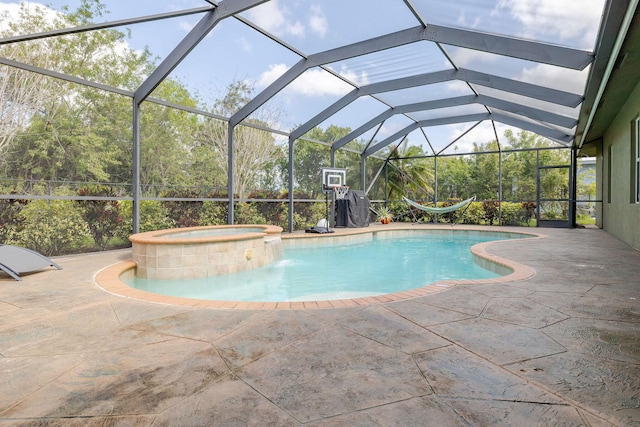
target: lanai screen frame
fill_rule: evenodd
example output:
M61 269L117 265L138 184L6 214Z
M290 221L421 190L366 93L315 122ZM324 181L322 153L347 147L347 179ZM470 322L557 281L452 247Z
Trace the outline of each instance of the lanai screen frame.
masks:
M262 128L289 137L289 231L293 231L293 153L295 141L304 139L304 134L361 96L376 94L399 88L440 81L459 80L469 85L475 95L414 104L389 106L389 110L372 119L367 125L372 126L395 114L474 103L482 105L487 113L418 121L360 152L363 167L367 158L416 129L450 123L491 120L515 126L549 138L571 149L573 165L583 142L615 58L616 48L621 43L620 30L633 15L638 0L606 0L594 54L583 50L427 23L409 0L403 2L421 25L307 56L238 14L269 0L227 0L220 2L206 0L209 6L34 34L21 35L0 39L0 45L97 30L106 29L188 15L203 14L202 18L138 88L132 92L37 67L0 57L1 64L126 96L132 98L133 153L132 157L133 231L138 233L140 225L140 109L142 102L153 102L228 122L228 223L233 224L234 213L233 150L235 126L253 126L243 121L307 69L318 67L346 81L343 77L331 70L326 64L423 40L435 43L442 49L441 43L575 69L591 66L584 94L569 93L504 78L459 67L448 57L453 69L360 86L347 80L354 88L351 92L291 132ZM152 92L219 22L230 17L238 19L301 57L300 61L228 119L201 110L180 106L150 97ZM573 121L569 118L480 94L473 89L474 84L485 85L505 91L574 107L582 103L579 119ZM364 125L331 145L331 167L336 152L365 131ZM570 191L570 226L575 226L576 180L575 168L572 168ZM493 107L513 114L509 115L492 112ZM536 121L520 120L519 115ZM560 128L576 129L570 133ZM364 166L362 184L364 189Z

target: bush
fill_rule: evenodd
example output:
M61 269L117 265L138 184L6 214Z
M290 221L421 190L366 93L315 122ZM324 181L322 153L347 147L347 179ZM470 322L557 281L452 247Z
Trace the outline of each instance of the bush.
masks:
M166 209L168 216L173 222L175 226L179 228L196 226L200 225L201 218L203 211L203 201L163 201L162 206ZM186 189L188 190L172 190L165 193L161 196L169 198L196 198L201 196L199 192Z
M501 225L518 225L524 221L525 216L525 212L522 208L521 204L516 203L502 202L501 205Z
M173 228L173 223L169 218L166 210L159 201L145 200L140 202L140 225L139 223L140 232L155 231L155 230ZM128 241L128 237L133 233L132 227L133 209L133 202L129 200L120 201L120 214L123 219L115 236L126 242Z
M524 202L521 204L523 211L524 209L524 220L529 227L530 224L530 220L535 217L536 209L537 206L535 202Z
M234 210L234 222L237 224L265 224L267 223L265 219L259 213L255 203L238 203Z
M283 214L282 202L252 202L256 208L261 217L269 224L279 225L282 222ZM249 194L249 198L258 199L281 199L282 195L276 192L272 191L258 190L260 191L254 191Z
M474 224L478 225L483 224L485 218L485 214L482 202L472 202L464 213L459 223L470 224Z
M228 211L227 207L228 203L222 202L210 201L206 201L203 203L203 207L200 224L203 225L222 225L227 224L228 215Z
M117 200L82 200L77 202L82 208L83 217L87 225L93 239L99 250L105 250L109 239L115 236L122 221L119 211L119 204ZM112 188L107 186L98 185L83 187L76 192L80 196L92 196L115 197L116 193Z
M487 200L483 202L484 216L485 221L489 225L493 225L493 221L497 219L498 209L498 202L493 200Z
M27 200L17 199L0 199L0 244L10 241L22 228L25 219L21 212L24 206L27 204Z
M82 213L76 202L65 200L54 200L50 201L36 200L31 202L21 211L25 219L23 229L16 235L16 243L20 245L42 253L47 256L58 255L72 252L72 248L81 248L84 242L91 237L90 233L82 217Z

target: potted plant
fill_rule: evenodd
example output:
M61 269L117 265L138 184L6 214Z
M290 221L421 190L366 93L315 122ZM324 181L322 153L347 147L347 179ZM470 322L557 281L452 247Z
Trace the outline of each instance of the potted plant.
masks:
M378 209L377 214L376 220L383 224L387 224L391 222L393 218L393 216L389 208L385 206L383 206Z

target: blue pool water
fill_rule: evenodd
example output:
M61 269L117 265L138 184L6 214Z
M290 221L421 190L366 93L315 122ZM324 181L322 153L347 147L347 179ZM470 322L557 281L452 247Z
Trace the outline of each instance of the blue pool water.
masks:
M425 234L418 237L374 240L368 243L320 248L297 249L286 249L283 259L264 267L222 276L185 280L156 280L135 278L127 282L130 286L159 294L208 300L249 301L254 302L324 300L351 298L397 292L420 287L443 280L454 279L479 279L500 276L475 264L470 251L471 246L480 242L500 240L515 237L506 234L492 233L465 234L458 236Z

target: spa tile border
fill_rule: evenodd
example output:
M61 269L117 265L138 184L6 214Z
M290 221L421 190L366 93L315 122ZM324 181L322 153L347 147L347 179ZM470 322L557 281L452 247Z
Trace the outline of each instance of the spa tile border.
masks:
M394 302L436 294L458 285L492 284L522 281L535 275L535 270L530 267L488 252L488 246L496 244L507 244L513 240L500 240L480 243L472 246L471 251L480 263L486 263L483 267L494 270L504 268L511 270L510 274L496 278L468 280L449 280L436 282L419 288L389 294L349 299L294 302L250 302L205 300L161 295L133 288L120 281L121 276L133 271L137 264L133 260L124 261L108 266L96 273L94 280L104 290L114 295L156 303L199 308L265 310L331 309L336 308L354 307ZM457 232L463 230L476 232L503 233L510 233L523 235L529 239L546 238L543 234L511 229L496 229L467 226L449 227L432 226L422 227L413 225L394 225L361 230L343 230L339 233L331 234L291 234L282 236L283 241L307 240L306 245L313 239L324 244L330 243L327 239L336 239L364 234L383 233L411 230L415 231L422 230L430 231L435 230Z

